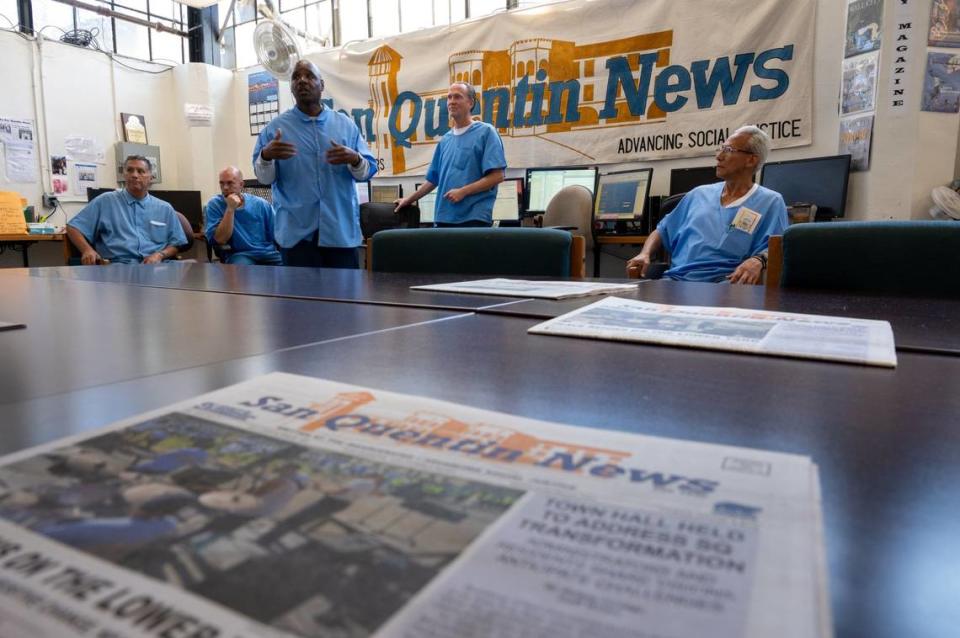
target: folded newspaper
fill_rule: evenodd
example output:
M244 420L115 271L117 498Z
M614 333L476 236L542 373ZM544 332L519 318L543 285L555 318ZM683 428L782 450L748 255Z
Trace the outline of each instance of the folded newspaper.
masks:
M827 360L890 367L896 367L897 360L892 329L889 322L839 317L732 308L665 305L620 298L606 298L597 302L531 327L529 333L663 344L688 347Z
M624 284L611 284L591 282L518 280L501 278L415 286L410 289L445 292L554 299L558 300L577 297L624 292L631 292L637 289L638 283Z
M79 436L0 458L0 634L7 636L145 636L167 638L318 636L519 636L551 638L596 635L660 638L737 636L790 638L830 636L817 469L808 457L565 426L437 401L276 372Z

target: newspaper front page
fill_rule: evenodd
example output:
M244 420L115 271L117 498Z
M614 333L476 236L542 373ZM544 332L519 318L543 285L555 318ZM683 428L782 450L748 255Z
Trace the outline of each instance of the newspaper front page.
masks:
M570 281L544 281L495 278L491 279L413 286L410 289L445 292L552 299L556 300L586 296L636 291L638 283L624 284L616 284Z
M529 333L640 342L816 359L890 367L895 367L897 362L893 333L889 322L884 321L734 308L704 307L667 305L610 297L531 327Z
M643 638L702 636L801 637L829 635L817 469L807 457L564 426L426 399L276 372L79 436L0 458L0 635L185 638L311 636L522 636L552 638L610 634Z

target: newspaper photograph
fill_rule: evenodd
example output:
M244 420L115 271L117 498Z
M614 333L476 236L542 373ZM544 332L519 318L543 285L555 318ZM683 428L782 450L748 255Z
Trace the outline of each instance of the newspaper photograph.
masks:
M520 280L501 278L490 279L439 284L412 286L412 290L422 290L471 294L480 294L504 296L514 296L557 300L577 297L635 291L639 283L617 284L570 281L550 281Z
M444 402L281 373L275 373L105 427L0 459L0 635L120 637L439 636L512 636L519 622L530 637L581 636L603 630L638 638L698 636L822 636L826 613L817 469L808 457L564 426Z
M883 321L745 309L665 305L618 298L606 298L600 301L531 327L529 333L648 343L769 355L816 359L889 367L895 367L897 362L893 333L889 322Z

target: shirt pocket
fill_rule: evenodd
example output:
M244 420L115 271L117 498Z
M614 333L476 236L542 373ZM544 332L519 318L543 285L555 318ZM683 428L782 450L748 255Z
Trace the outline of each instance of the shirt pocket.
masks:
M752 234L736 228L729 228L726 233L720 245L720 251L724 254L741 260L747 257L753 238Z
M475 146L460 148L459 151L455 157L453 163L456 169L460 171L465 171L472 165L476 152Z
M147 226L148 226L147 231L148 236L152 241L157 243L166 244L169 236L169 228L167 223L165 222L154 220L149 220Z

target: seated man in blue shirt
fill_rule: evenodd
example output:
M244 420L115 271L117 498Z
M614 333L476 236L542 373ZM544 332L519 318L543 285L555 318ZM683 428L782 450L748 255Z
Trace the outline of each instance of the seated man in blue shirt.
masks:
M274 211L267 201L254 195L242 193L243 179L241 171L231 166L222 170L219 175L220 194L212 198L206 206L206 219L205 236L210 244L230 245L231 250L225 263L249 265L261 264L272 265L281 265L282 261L274 242Z
M663 246L671 256L671 268L664 273L664 278L680 280L753 284L759 283L766 261L768 240L771 235L782 234L788 224L786 207L781 195L752 182L753 176L763 164L769 151L769 137L756 126L744 126L734 132L717 152L716 174L723 182L698 187L690 191L670 214L664 217L644 244L642 252L627 262L627 275L644 276L651 262L651 256Z
M112 262L153 264L176 257L179 246L186 244L187 239L175 212L170 204L149 195L148 190L152 180L152 165L144 156L128 156L124 163L125 188L98 196L67 223L67 236L81 253L81 263L87 265L102 263L105 259Z
M397 202L396 210L415 202L438 187L442 196L437 198L435 206L435 226L440 227L464 227L471 226L488 227L492 225L492 213L496 198L498 184L503 181L506 163L502 141L492 124L471 120L471 112L476 101L476 92L473 86L465 82L457 82L448 87L447 108L454 127L441 138L436 148L424 182L417 191Z

